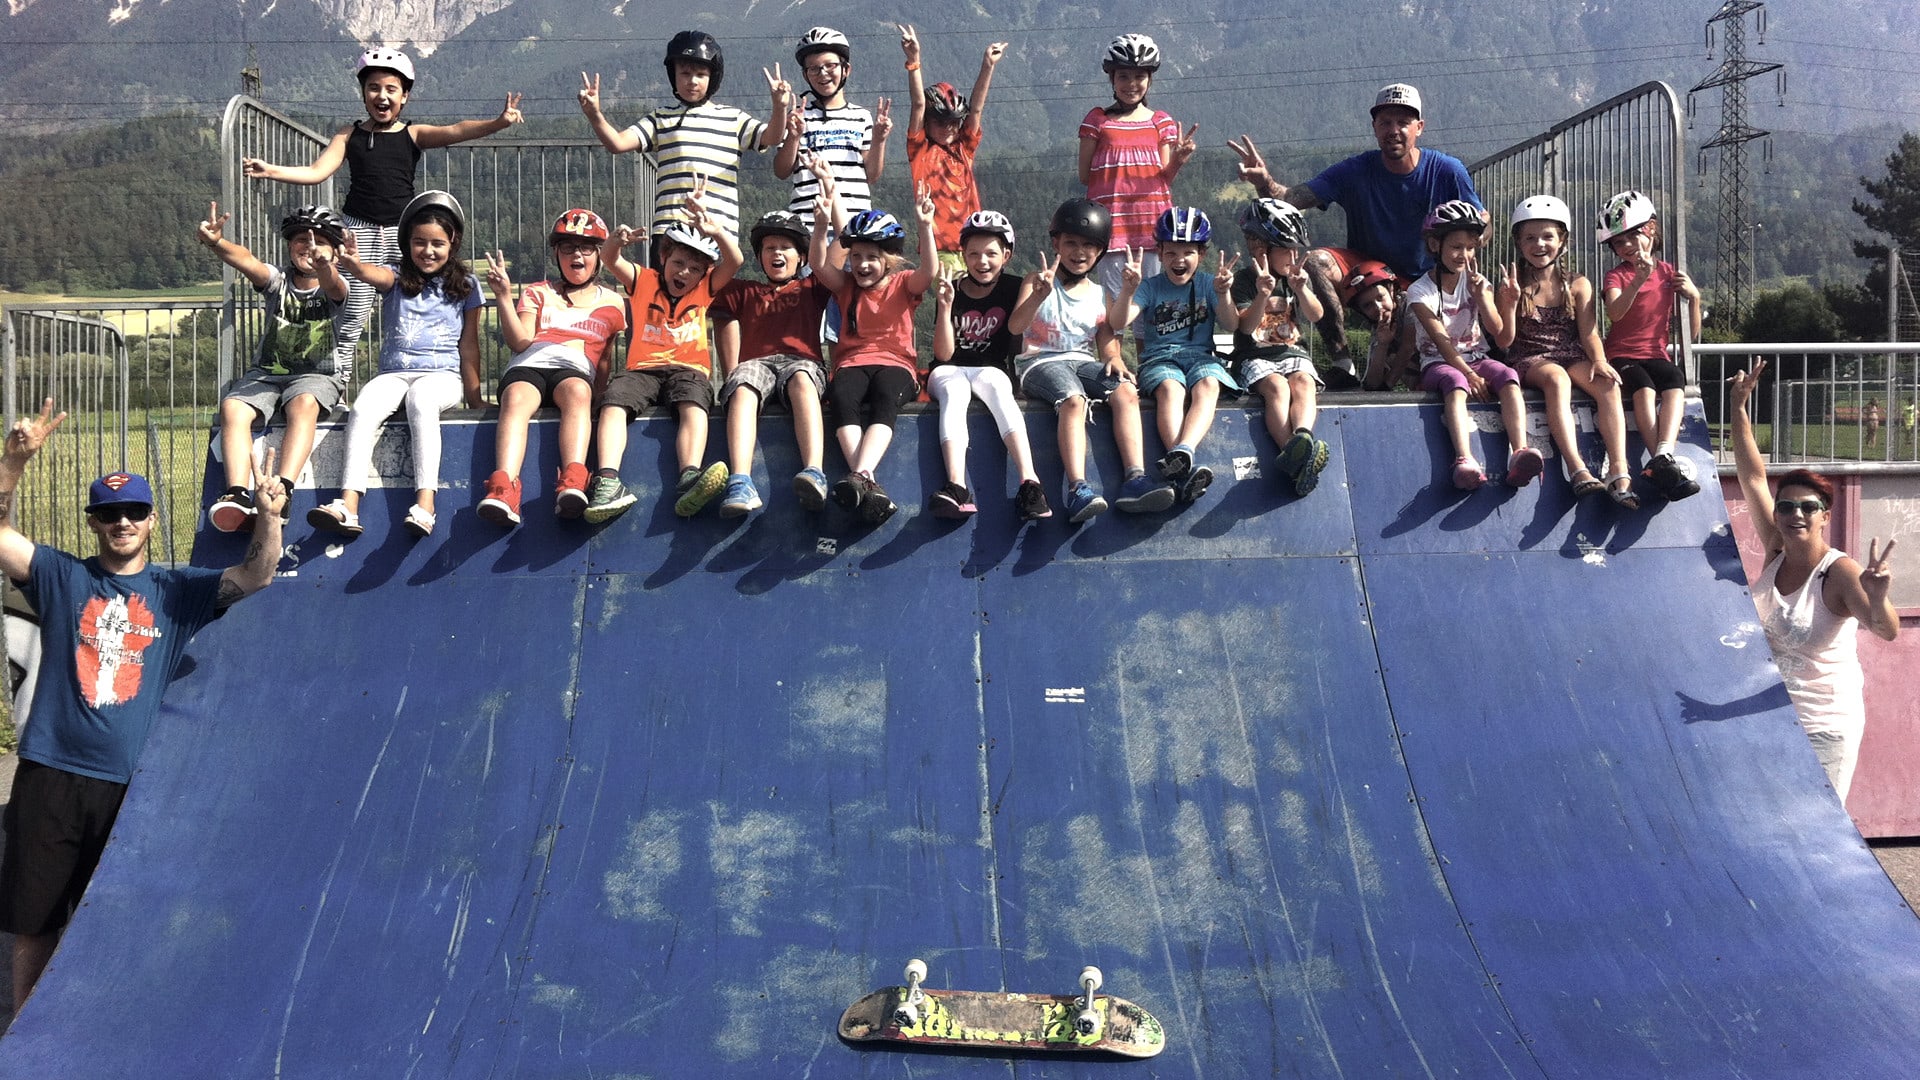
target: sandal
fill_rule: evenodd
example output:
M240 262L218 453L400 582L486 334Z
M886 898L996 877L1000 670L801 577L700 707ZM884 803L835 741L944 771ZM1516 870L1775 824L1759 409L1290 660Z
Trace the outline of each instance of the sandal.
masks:
M1544 471L1544 458L1538 450L1531 447L1523 447L1511 453L1507 466L1505 481L1507 485L1516 488L1527 486Z
M1632 476L1627 473L1618 473L1609 477L1606 483L1609 495L1615 504L1625 510L1637 510L1640 506L1639 496L1632 489Z
M355 539L364 532L356 512L347 509L343 500L336 499L326 504L312 508L307 515L308 523L317 528L339 534L348 540Z
M405 529L417 539L423 539L431 534L436 522L435 513L416 504L410 507L402 524Z
M1452 475L1452 481L1455 487L1461 490L1472 491L1483 485L1487 479L1484 469L1469 457L1462 456L1455 460Z
M1570 480L1573 495L1577 499L1583 499L1606 490L1606 485L1592 474L1590 470L1583 468L1574 473Z

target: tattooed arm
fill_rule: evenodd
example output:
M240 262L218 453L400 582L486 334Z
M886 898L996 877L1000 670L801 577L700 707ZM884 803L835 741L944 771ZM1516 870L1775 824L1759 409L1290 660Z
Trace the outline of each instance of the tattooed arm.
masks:
M282 525L280 514L289 496L277 477L274 449L267 448L263 461L254 462L254 502L256 509L252 538L243 562L226 570L221 577L216 598L216 606L223 609L266 587L271 583L281 555Z
M15 496L26 465L66 418L66 413L53 414L53 398L44 400L40 415L21 418L7 435L0 457L0 570L17 583L28 578L35 545L14 526L13 517Z

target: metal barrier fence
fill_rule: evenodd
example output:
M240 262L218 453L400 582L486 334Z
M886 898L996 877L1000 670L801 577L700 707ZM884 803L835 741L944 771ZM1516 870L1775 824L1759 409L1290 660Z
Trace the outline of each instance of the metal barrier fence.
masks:
M1481 263L1484 269L1504 265L1514 259L1508 223L1512 207L1528 195L1555 195L1568 204L1574 220L1566 258L1569 266L1588 277L1598 289L1603 273L1614 264L1612 256L1593 240L1592 228L1606 199L1616 192L1635 188L1653 199L1663 226L1664 259L1686 267L1687 216L1685 199L1683 118L1675 92L1663 82L1649 82L1601 103L1528 140L1470 165L1475 190L1494 217ZM1695 375L1685 319L1675 318L1676 341L1691 379Z
M1750 406L1761 447L1777 465L1818 464L1823 470L1842 473L1913 472L1920 461L1920 343L1758 343L1695 345L1704 409L1717 434L1716 447L1723 463L1732 460L1725 438L1727 375L1746 369L1758 358L1769 365L1763 386Z

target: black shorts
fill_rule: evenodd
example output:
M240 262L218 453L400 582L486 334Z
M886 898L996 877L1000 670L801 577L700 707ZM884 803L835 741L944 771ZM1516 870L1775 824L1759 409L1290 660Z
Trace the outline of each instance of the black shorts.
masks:
M556 405L555 392L568 379L578 379L586 382L591 390L591 377L575 369L521 365L507 370L499 380L497 394L503 404L507 388L514 383L527 383L540 393L540 407L551 407Z
M38 935L52 933L67 924L96 868L126 792L126 785L76 774L28 760L20 760L3 819L7 835L4 858L0 860L0 930L15 934Z
M713 389L711 377L707 373L683 367L617 371L609 381L601 407L619 407L626 411L629 423L662 402L669 404L692 403L703 409L711 409L713 404Z
M888 365L860 365L836 368L829 379L827 394L835 427L875 425L893 426L902 406L914 397L919 387L916 376L899 367Z
M1685 374L1679 366L1664 358L1638 360L1616 360L1613 365L1619 373L1624 391L1629 395L1641 390L1652 390L1659 392L1684 389L1686 384Z

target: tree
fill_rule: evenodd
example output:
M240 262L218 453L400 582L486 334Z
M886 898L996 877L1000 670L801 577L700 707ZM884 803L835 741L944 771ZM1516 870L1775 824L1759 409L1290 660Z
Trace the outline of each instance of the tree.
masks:
M1838 340L1841 328L1839 319L1823 294L1802 283L1792 283L1783 288L1762 292L1756 300L1742 327L1742 339L1751 342L1829 342Z
M1891 245L1878 239L1853 241L1855 256L1873 261L1861 290L1835 297L1843 302L1834 306L1846 314L1848 330L1875 340L1885 335L1885 308L1890 250L1920 250L1920 137L1910 132L1902 134L1894 152L1886 160L1886 172L1883 178L1860 177L1859 184L1872 201L1852 199L1851 208L1869 228L1892 240ZM1867 311L1878 310L1877 325L1868 326Z

